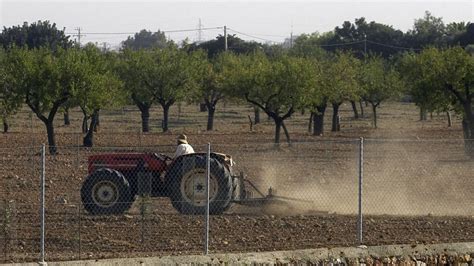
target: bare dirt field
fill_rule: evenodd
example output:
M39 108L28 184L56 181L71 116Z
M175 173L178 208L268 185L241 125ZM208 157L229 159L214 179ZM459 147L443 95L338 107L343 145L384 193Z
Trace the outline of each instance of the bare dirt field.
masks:
M364 245L407 243L411 244L474 241L474 194L472 188L474 162L464 155L460 121L456 118L452 127L448 129L445 114L433 114L433 118L423 122L418 121L418 111L412 104L390 103L382 106L379 112L379 129L372 129L370 113L364 119L354 120L348 104L342 107L342 127L340 132L330 132L330 109L327 115L325 136L313 136L307 131L309 114L296 114L287 124L293 143L290 147L284 142L277 151L273 145L273 125L262 113L262 123L249 130L248 115L253 115L249 106L221 105L216 113L215 131L205 132L206 113L197 112L198 106L183 105L179 113L177 106L172 110L169 133L160 133L161 112L157 107L152 113L152 133L140 134L140 113L132 106L119 110L102 110L100 128L95 137L95 148L89 149L81 148L81 116L77 109L71 113L71 126L63 126L59 114L56 122L58 154L46 158L46 252L47 260L64 260L83 258L150 256L169 254L197 254L203 251L204 217L179 215L167 199L137 200L127 215L111 216L90 216L81 206L79 191L87 172L87 157L92 154L107 152L136 151L151 151L173 154L176 134L185 132L196 151L204 151L206 143L210 142L212 150L232 155L237 163L235 171L244 171L263 191L271 186L280 195L313 201L255 208L234 206L226 214L210 217L210 252L238 252L294 249L357 245L358 171L359 137L366 138L364 149L364 183L363 187ZM10 133L0 135L0 213L0 262L36 260L39 250L39 203L40 145L46 141L45 130L39 121L25 109L13 120Z

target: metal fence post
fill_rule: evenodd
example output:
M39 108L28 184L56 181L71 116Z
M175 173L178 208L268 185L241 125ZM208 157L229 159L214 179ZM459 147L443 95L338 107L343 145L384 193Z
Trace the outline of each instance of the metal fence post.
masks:
M76 158L77 168L78 170L81 164L80 159L80 135L77 133L75 134L76 138Z
M80 261L81 259L81 226L82 228L81 221L81 208L78 204L78 219L79 217L78 225L79 223L78 230L78 257Z
M364 138L362 137L360 138L359 147L359 164L358 168L359 168L358 189L358 226L357 230L358 238L358 242L361 246L363 243L363 224L362 203L362 195L363 189L362 191L363 180L364 150Z
M209 255L209 205L210 197L209 193L210 179L210 143L208 143L207 146L206 167L206 196L207 194L206 203L206 212L205 217L206 215L205 230L205 255Z
M45 144L42 144L41 151L41 155L42 163L40 181L40 212L41 234L40 239L41 249L39 265L46 265L45 258L45 156L46 158L45 149Z

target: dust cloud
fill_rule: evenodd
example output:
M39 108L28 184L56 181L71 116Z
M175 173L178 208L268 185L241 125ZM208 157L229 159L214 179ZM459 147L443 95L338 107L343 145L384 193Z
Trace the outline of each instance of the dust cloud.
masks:
M462 141L366 141L364 156L364 170L362 206L364 215L474 215L474 194L470 191L472 186L474 162L462 154ZM358 151L354 145L342 144L336 147L331 145L329 157L326 149L313 149L315 153L305 154L294 152L280 152L258 156L266 158L254 163L253 167L257 167L255 179L259 187L265 190L270 187L276 191L275 195L296 200L279 199L273 204L269 204L263 209L264 213L279 215L318 214L325 213L356 214L358 210Z

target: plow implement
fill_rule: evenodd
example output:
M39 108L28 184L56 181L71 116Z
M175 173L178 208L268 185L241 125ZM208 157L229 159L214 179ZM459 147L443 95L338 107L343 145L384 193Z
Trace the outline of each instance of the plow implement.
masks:
M311 200L303 199L278 195L277 191L271 187L269 187L267 193L265 193L260 189L251 181L245 177L243 173L237 176L233 176L235 185L236 183L238 192L232 202L241 205L255 207L259 207L264 206L270 204L287 204L291 202L310 203L308 204L315 203Z

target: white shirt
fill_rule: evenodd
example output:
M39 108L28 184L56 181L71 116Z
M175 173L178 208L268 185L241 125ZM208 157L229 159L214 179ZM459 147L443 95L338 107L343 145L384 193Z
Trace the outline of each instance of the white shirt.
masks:
M191 145L187 144L181 144L177 146L177 149L174 158L176 158L182 155L193 153L194 153L194 150Z

